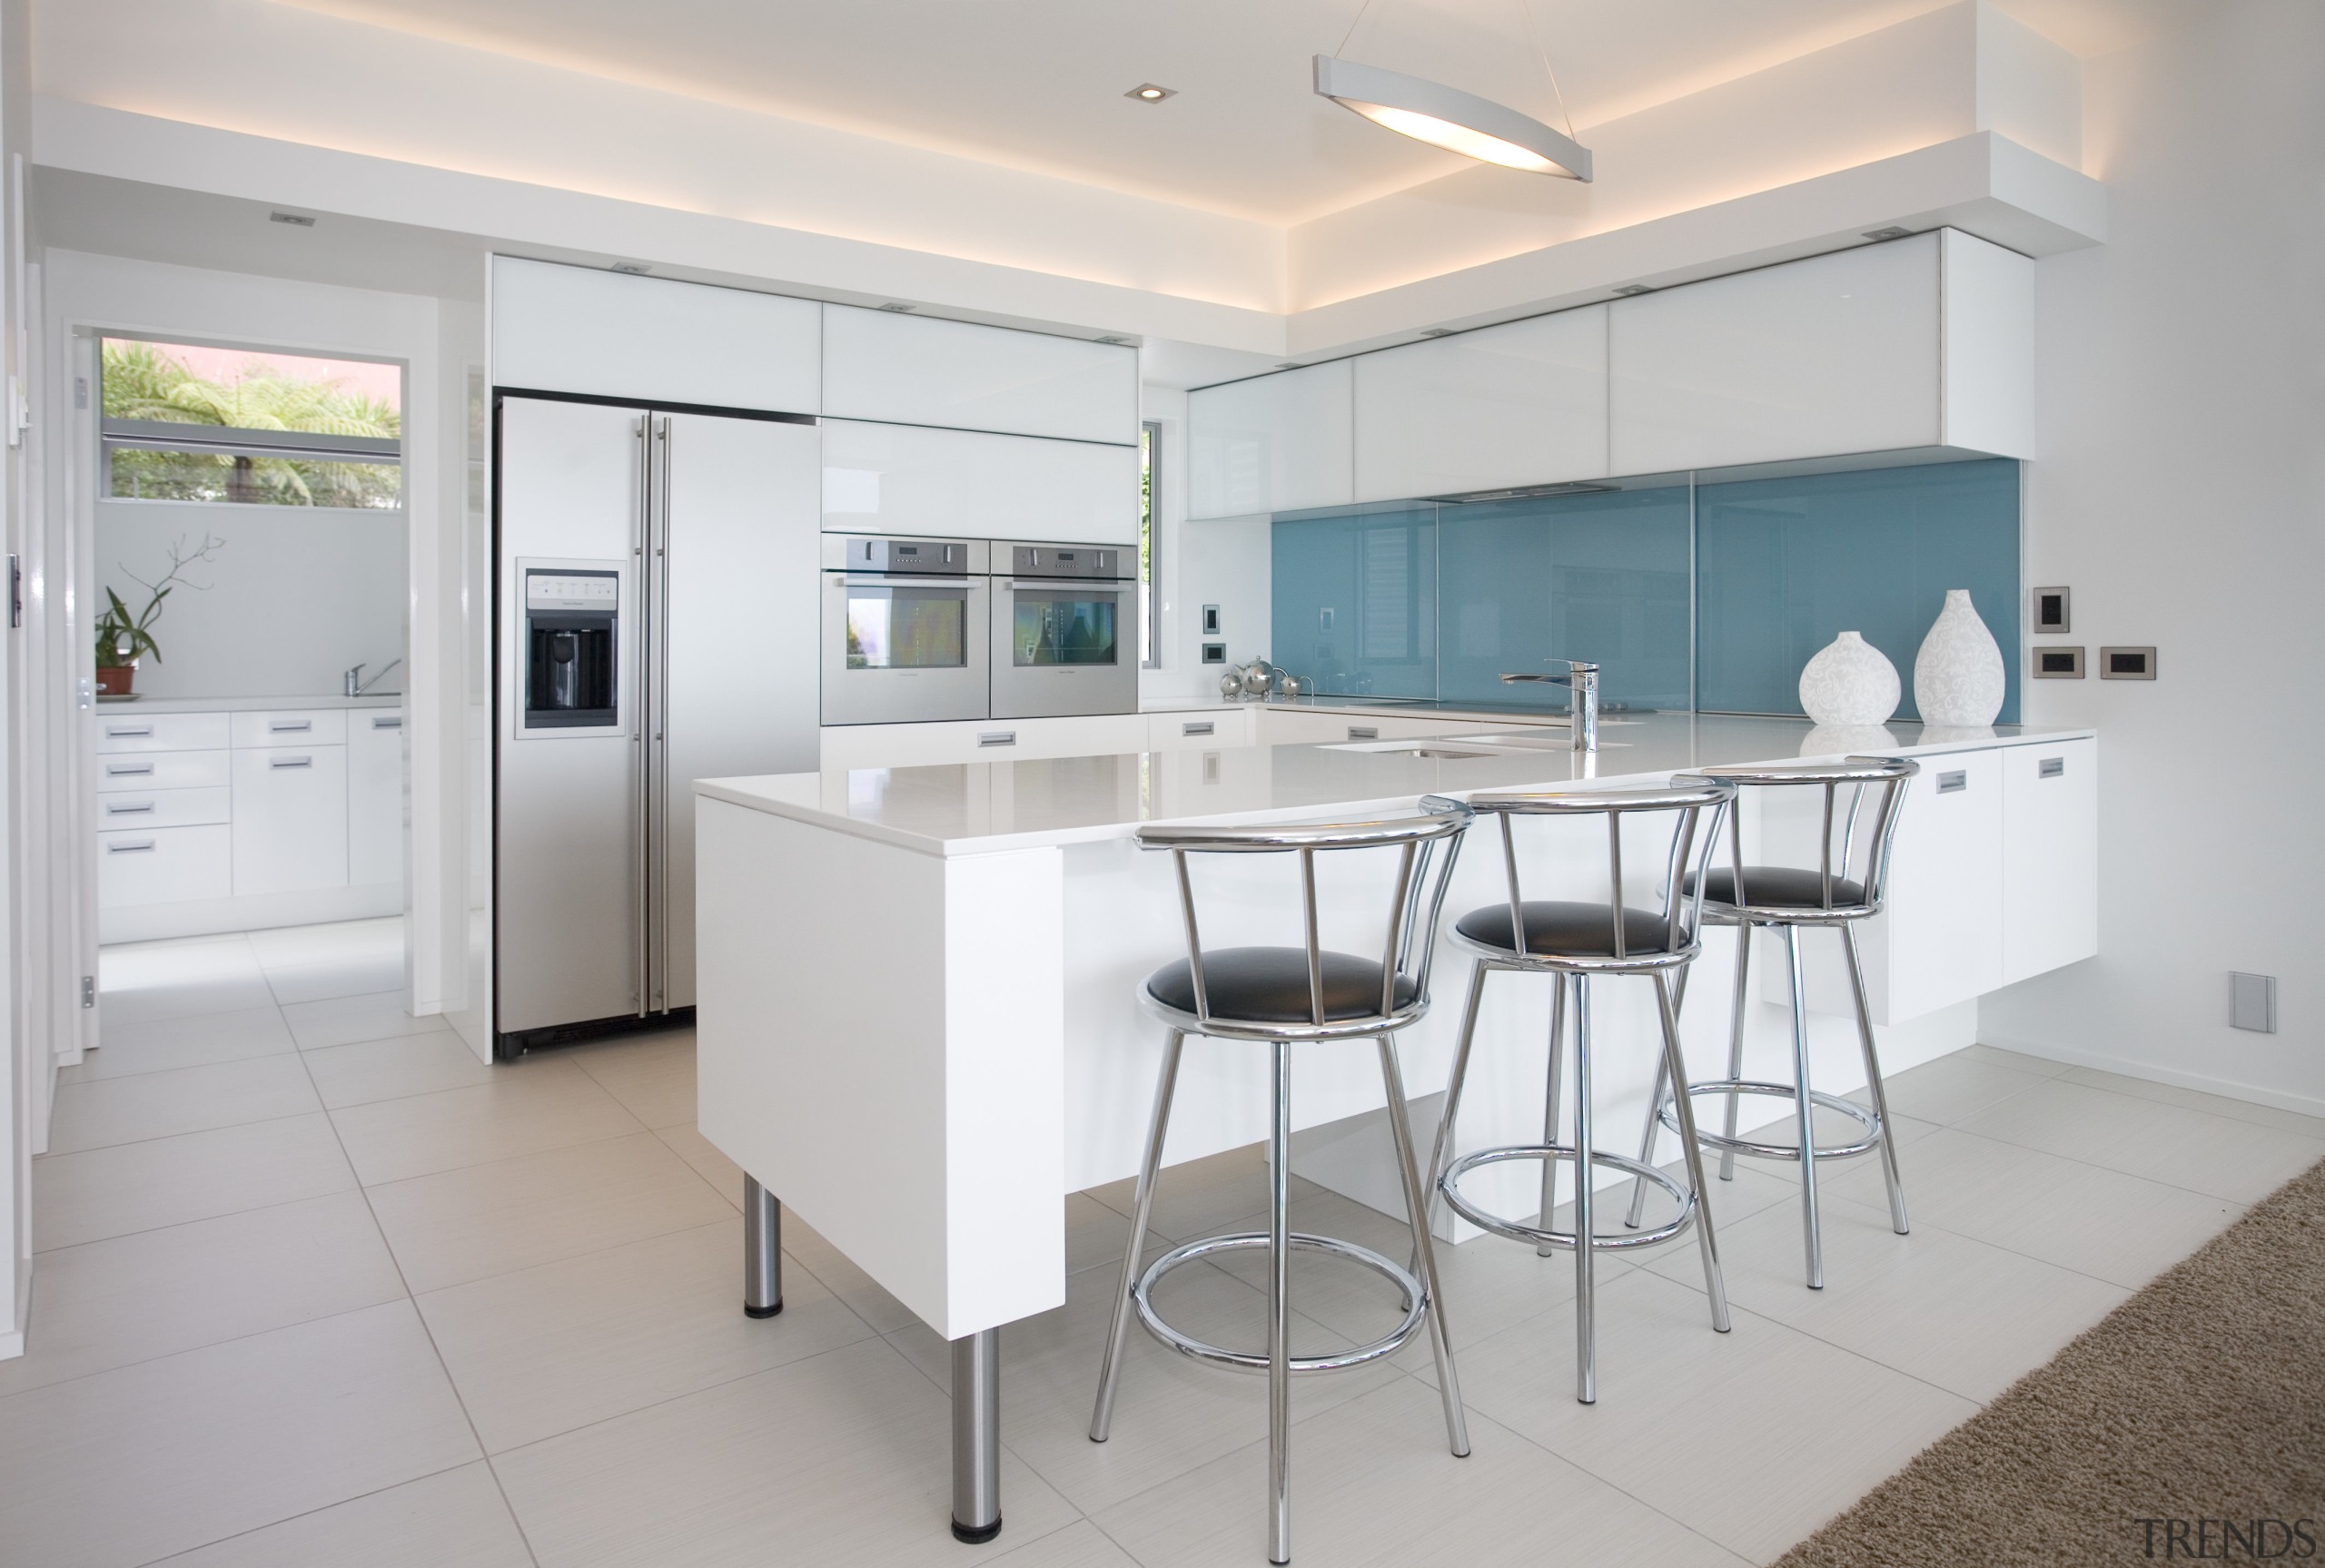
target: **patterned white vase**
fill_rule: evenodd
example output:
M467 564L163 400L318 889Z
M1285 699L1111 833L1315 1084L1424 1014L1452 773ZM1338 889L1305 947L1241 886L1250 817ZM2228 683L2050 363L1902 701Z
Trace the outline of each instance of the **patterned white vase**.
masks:
M1919 649L1914 666L1914 690L1920 718L1924 726L1982 726L1991 725L2001 709L2005 691L2004 667L1999 646L1974 607L1967 589L1949 589L1941 613Z
M1901 698L1900 677L1889 659L1854 630L1845 630L1808 661L1799 678L1798 693L1803 711L1819 725L1858 726L1881 725L1894 714Z

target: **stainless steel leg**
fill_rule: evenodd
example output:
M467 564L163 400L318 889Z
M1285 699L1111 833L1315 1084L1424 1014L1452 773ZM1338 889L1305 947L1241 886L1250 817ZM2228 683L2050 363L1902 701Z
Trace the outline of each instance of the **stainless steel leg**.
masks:
M1565 1009L1565 987L1562 977L1554 986L1547 1066L1543 1142L1547 1147L1558 1141L1559 1073ZM1558 1161L1547 1156L1542 1162L1538 1227L1548 1229L1556 1206ZM1538 1243L1538 1256L1550 1257L1556 1249L1550 1243Z
M753 1318L769 1318L783 1311L780 1238L781 1208L779 1200L754 1178L747 1174L745 1183L745 1314Z
M1646 1123L1642 1132L1638 1159L1641 1164L1651 1164L1668 1082L1667 1062L1658 1057ZM1642 1222L1647 1184L1646 1178L1635 1178L1624 1223L1628 1228L1637 1229ZM1657 982L1659 989L1662 981L1658 974Z
M1742 1079L1743 1050L1748 1000L1747 983L1754 928L1748 922L1736 925L1738 943L1735 970L1730 1041L1726 1077L1731 1082ZM1732 1090L1726 1095L1723 1123L1723 1133L1731 1139L1736 1136L1740 1097ZM1732 1150L1722 1150L1718 1175L1723 1181L1733 1179L1735 1155Z
M1588 976L1571 975L1575 1024L1575 1171L1574 1232L1576 1260L1578 1354L1577 1396L1581 1404L1595 1404L1595 1258L1591 1153L1591 1040Z
M1784 929L1789 969L1791 1013L1793 1028L1796 1105L1802 1182L1802 1208L1808 1288L1822 1289L1824 1283L1813 1135L1814 1123L1804 980L1799 949L1797 926L1786 924Z
M1467 1456L1470 1451L1462 1402L1443 1311L1443 1298L1434 1257L1433 1238L1425 1226L1429 1205L1419 1175L1400 1070L1390 1035L1382 1035L1379 1042L1391 1132L1403 1185L1409 1220L1413 1228L1420 1279L1428 1297L1428 1322L1451 1451L1456 1456Z
M1481 961L1474 966L1455 1056L1428 1167L1427 1207L1421 1228L1428 1228L1439 1199L1438 1182L1444 1170L1450 1149L1450 1141L1465 1082L1481 1001L1483 980L1489 971ZM1408 1267L1418 1267L1418 1246Z
M953 1400L953 1534L963 1543L981 1543L997 1537L1002 1524L998 1487L998 1464L1000 1449L998 1328L989 1328L952 1342Z
M1291 1061L1289 1043L1273 1043L1272 1111L1270 1141L1269 1357L1271 1562L1281 1565L1291 1558L1288 1448L1290 1375L1287 1293Z
M1884 1081L1879 1068L1854 924L1841 925L1872 1106L1881 1128L1881 1152L1894 1233L1900 1235L1909 1234L1909 1224Z
M1184 1038L1183 1031L1169 1031L1144 1151L1136 1185L1132 1226L1122 1275L1113 1303L1112 1321L1102 1364L1102 1375L1090 1432L1091 1440L1103 1443L1108 1439L1118 1382L1120 1364L1130 1317L1132 1291L1139 1277L1141 1256L1148 1226Z
M1717 1252L1700 1147L1697 1140L1682 1049L1677 1031L1676 1008L1664 972L1654 974L1662 1021L1665 1051L1664 1070L1669 1075L1684 1154L1696 1207L1696 1225L1714 1326L1717 1332L1727 1333L1732 1326Z

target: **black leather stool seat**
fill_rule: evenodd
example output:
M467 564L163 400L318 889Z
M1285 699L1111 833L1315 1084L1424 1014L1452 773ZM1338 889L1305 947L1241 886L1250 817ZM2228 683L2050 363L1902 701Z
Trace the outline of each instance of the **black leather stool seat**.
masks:
M1747 866L1744 867L1744 885L1751 907L1813 910L1825 907L1822 881L1816 870L1790 867ZM1705 898L1712 903L1736 905L1739 902L1735 896L1736 877L1733 868L1711 870L1705 878ZM1844 909L1862 904L1865 893L1860 882L1835 877L1831 883L1831 906ZM1692 897L1694 879L1692 873L1685 879L1684 892Z
M1216 1019L1269 1024L1301 1024L1313 1021L1306 950L1293 947L1240 947L1205 952L1204 975L1211 1014ZM1320 955L1326 1022L1378 1016L1382 994L1382 966L1377 962L1326 950ZM1182 960L1153 971L1145 981L1145 991L1163 1005L1192 1015L1197 1010L1191 963ZM1393 1001L1400 1009L1413 1001L1418 989L1410 977L1397 978Z
M1584 957L1614 957L1613 914L1609 906L1586 902L1528 901L1521 905L1528 953ZM1476 909L1457 922L1456 930L1468 940L1512 952L1510 913L1507 903ZM1664 952L1667 942L1667 922L1662 915L1628 906L1624 912L1624 941L1628 955L1643 955Z

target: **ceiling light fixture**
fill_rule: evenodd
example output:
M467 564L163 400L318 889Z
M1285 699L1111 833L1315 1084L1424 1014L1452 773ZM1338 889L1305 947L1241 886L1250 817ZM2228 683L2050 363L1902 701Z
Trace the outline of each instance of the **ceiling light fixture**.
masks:
M894 313L908 313L915 311L917 307L912 303L891 301L875 307L880 311Z
M1455 330L1438 327L1421 330L1421 337L1434 339L1455 335Z
M1123 95L1136 101L1151 104L1159 103L1175 94L1177 91L1147 82L1130 90Z
M1339 57L1337 53L1313 56L1313 92L1388 129L1478 161L1519 171L1589 182L1593 179L1591 153L1568 134L1511 108L1440 83ZM1538 34L1533 38L1554 96L1564 105ZM1344 51L1370 5L1367 0L1339 46ZM1529 33L1535 32L1531 11L1519 0Z
M312 229L316 223L316 218L279 211L272 211L269 215L269 222L275 223Z
M1619 296L1631 297L1654 291L1650 286L1637 283L1615 286L1613 292Z
M1875 241L1885 241L1907 237L1913 232L1905 227L1894 225L1865 232L1862 237Z

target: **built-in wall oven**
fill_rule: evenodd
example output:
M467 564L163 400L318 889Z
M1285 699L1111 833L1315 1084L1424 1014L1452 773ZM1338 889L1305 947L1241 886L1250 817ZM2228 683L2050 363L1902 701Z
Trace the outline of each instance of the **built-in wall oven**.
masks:
M1024 718L1136 712L1138 705L1138 589L1134 552L1110 546L997 541L991 546L994 605L992 624L991 717Z
M986 541L828 534L823 536L822 660L822 723L838 725L980 719L988 715L990 557Z

